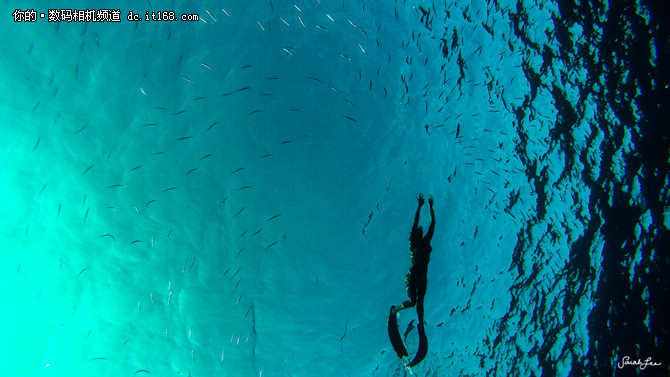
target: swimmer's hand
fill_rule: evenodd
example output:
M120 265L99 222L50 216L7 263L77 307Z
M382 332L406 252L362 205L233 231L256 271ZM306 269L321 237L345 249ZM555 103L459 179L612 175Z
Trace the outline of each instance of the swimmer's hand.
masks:
M428 199L430 207L434 206L433 205L434 200L432 194L431 196L430 194Z
M423 202L425 202L423 194L419 194L418 198L417 199L420 207L421 206L425 203Z

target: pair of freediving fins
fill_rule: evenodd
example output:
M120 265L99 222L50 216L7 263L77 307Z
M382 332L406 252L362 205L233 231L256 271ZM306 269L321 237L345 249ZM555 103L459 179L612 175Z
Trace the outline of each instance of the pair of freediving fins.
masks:
M399 332L397 321L395 306L392 305L388 320L388 330L390 341L398 357L401 358L408 356L408 354ZM412 361L408 365L409 367L413 367L422 361L426 357L428 346L423 322L420 318L417 328L419 333L419 345L417 353Z

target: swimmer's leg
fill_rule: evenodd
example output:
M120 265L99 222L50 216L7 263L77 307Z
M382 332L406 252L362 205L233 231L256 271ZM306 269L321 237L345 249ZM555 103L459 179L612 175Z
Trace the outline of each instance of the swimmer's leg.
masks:
M399 332L396 315L398 310L401 310L392 305L388 319L388 331L390 340L393 347L395 351L399 358L401 358L408 355L407 351L404 345Z
M427 338L425 333L424 322L424 311L423 296L425 293L425 283L420 290L420 298L416 306L419 324L417 326L419 334L419 345L417 353L412 361L408 365L409 367L413 367L422 361L425 357L427 353L428 345Z
M406 300L400 304L396 310L396 312L405 309L410 308L415 306L415 302L414 302L411 300Z
M397 310L402 310L408 308L414 307L418 300L419 296L421 292L421 285L419 281L417 281L416 276L410 272L407 275L405 279L407 294L409 299L405 301L400 304Z
M417 353L412 361L408 364L409 368L414 366L421 362L425 357L427 353L428 345L423 322L421 320L417 326L419 334L419 345Z
M405 281L406 281L407 291L409 299L401 303L398 307L392 306L390 312L388 322L388 331L390 340L397 355L401 358L408 355L399 332L396 315L398 311L415 306L420 292L420 287L414 275L411 272L407 274Z

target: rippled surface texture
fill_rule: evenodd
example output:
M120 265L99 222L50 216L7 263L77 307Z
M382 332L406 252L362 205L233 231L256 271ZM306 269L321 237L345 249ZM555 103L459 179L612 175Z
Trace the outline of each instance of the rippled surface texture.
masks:
M2 5L0 77L0 204L1 368L6 376L508 376L626 375L641 373L639 365L618 366L626 357L663 363L645 368L645 373L668 373L668 230L670 226L668 96L668 9L660 2L473 2L266 0L203 6L182 2L105 5L120 10L120 22L49 22L38 17L56 4L20 4L37 12L37 22L10 22L15 4ZM419 193L435 196L436 226L425 301L425 327L429 344L427 359L412 369L394 354L386 332L388 309L406 298L403 279L409 266L408 237ZM411 355L417 348L416 314L408 309L399 316L400 331ZM146 11L198 15L195 21L144 21ZM57 8L101 9L99 2L60 3ZM422 211L421 224L428 226L428 210ZM131 10L143 21L126 20Z

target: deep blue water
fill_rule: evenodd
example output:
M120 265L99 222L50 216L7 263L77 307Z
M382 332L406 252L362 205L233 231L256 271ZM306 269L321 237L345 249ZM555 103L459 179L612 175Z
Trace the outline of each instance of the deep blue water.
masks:
M65 4L30 2L19 6L37 11L37 22L12 22L15 3L2 5L0 77L0 207L4 212L0 229L2 328L0 365L7 376L491 376L668 375L668 261L670 218L668 98L669 35L665 2L554 2L266 1L213 4L139 2L133 5L77 1ZM395 355L386 330L389 307L407 299L403 280L409 266L408 238L419 193L435 196L436 225L425 302L425 326L429 345L427 358L413 369ZM119 9L120 22L53 22L38 17L49 9L100 9ZM400 312L400 330L411 357L418 344L414 311ZM191 21L127 21L130 10L142 17L162 10L197 16ZM624 362L650 359L645 369ZM428 227L428 211L424 206L420 224Z

